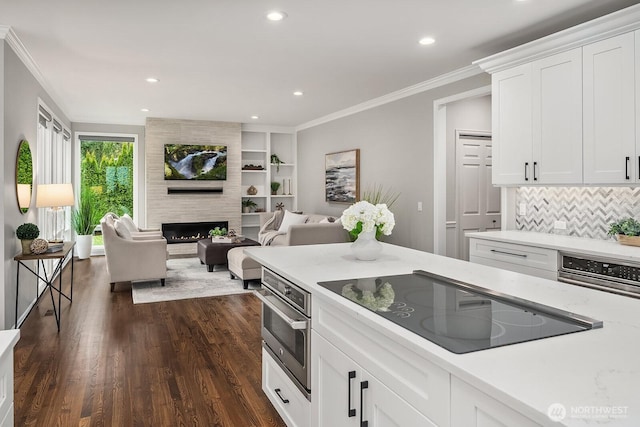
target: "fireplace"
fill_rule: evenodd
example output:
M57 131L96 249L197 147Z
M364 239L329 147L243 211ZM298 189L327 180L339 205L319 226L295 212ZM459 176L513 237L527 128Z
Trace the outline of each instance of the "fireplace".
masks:
M197 242L199 240L209 237L209 230L213 229L216 227L228 229L228 221L216 221L212 222L197 222L175 223L162 223L162 234L166 239L168 244Z

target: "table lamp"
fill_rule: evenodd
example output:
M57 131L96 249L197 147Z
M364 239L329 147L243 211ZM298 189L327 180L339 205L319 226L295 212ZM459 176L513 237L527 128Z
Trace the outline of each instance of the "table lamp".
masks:
M66 222L64 206L74 206L74 198L72 184L43 184L37 185L36 203L36 207L41 208L47 208L47 235L49 242L55 243L59 243L63 241L63 235Z

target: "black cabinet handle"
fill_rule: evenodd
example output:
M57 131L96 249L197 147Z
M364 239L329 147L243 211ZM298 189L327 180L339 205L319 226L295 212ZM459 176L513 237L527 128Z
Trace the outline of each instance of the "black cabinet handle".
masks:
M527 181L529 180L528 175L528 169L529 163L527 162L525 162L524 177L525 181Z
M282 401L283 403L288 404L289 402L289 400L284 398L283 397L281 394L281 389L277 388L273 390L275 391L275 392Z
M626 157L625 160L625 179L628 180L630 179L629 172L628 172L630 157Z
M533 175L534 181L538 181L536 180L538 179L536 174L537 162L534 162L533 165Z
M363 395L364 389L368 389L368 381L362 381L360 384L360 426L363 427L368 427L368 421L364 420L363 419Z
M636 178L636 179L640 178L640 156L638 156L638 174Z
M348 417L352 417L356 416L356 409L352 407L351 397L352 391L351 389L352 379L354 379L356 375L356 371L349 371L348 374Z

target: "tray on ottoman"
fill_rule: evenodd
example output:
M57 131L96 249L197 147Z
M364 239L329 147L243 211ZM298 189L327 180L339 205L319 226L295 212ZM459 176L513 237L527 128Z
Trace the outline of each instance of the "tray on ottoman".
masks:
M207 271L212 272L215 265L227 265L227 254L229 250L236 247L251 246L260 246L259 242L249 239L245 239L239 242L227 243L218 242L214 243L211 238L202 239L197 242L197 251L198 257L202 263L207 265Z

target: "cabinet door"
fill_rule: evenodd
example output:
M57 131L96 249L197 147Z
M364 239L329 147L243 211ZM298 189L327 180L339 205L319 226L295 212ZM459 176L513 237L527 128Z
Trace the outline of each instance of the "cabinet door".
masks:
M493 171L493 184L532 184L532 122L531 81L531 64L526 64L497 73L492 76L492 91Z
M503 427L507 426L532 427L540 425L501 402L476 389L458 378L452 376L451 381L451 427Z
M634 53L634 33L628 33L583 47L584 111L584 182L600 184L617 183L628 183L636 180L637 160L635 150L635 98Z
M534 184L582 184L582 49L578 48L536 61L532 64L533 136L533 157L532 176Z
M358 391L365 383L368 387L362 390L362 399L365 410L364 411L363 421L368 421L368 426L373 427L405 427L407 426L434 427L438 426L429 419L375 378L363 371L365 380L358 382Z
M314 331L312 331L312 386L313 390L312 405L312 420L314 427L335 426L359 426L360 413L359 398L359 388L362 370L356 363Z

